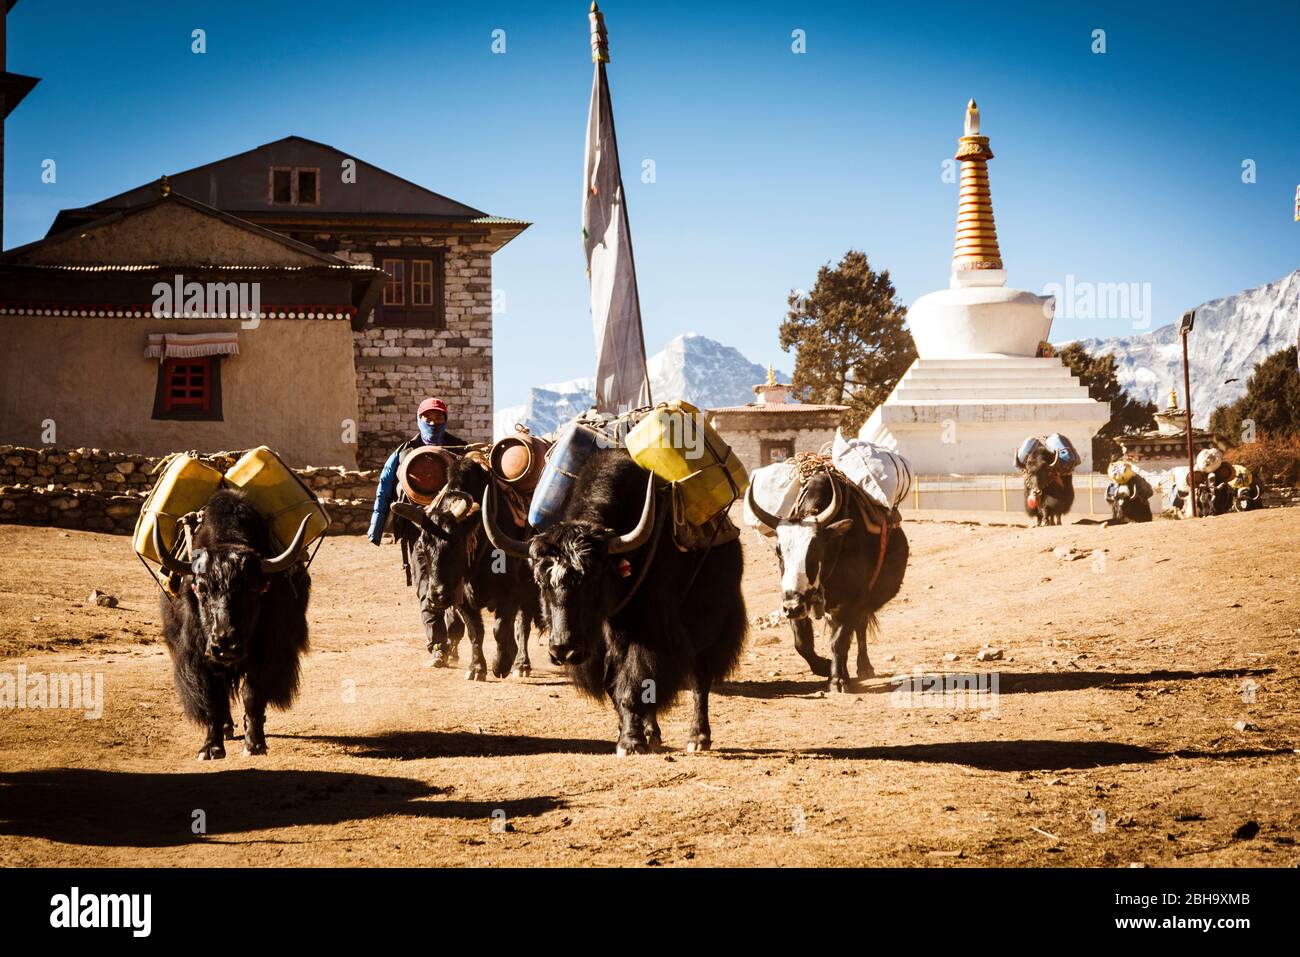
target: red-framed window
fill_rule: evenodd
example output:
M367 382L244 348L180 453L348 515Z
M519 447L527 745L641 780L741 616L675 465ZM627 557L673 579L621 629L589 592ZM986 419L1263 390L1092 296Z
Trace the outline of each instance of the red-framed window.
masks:
M222 420L220 380L220 356L201 357L164 359L159 365L153 419L165 419Z
M212 357L195 358L164 360L162 374L165 379L163 397L164 411L187 409L205 411L211 406Z

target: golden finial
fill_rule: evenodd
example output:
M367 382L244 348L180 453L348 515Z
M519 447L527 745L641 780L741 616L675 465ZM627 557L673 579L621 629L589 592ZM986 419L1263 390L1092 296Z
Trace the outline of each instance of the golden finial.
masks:
M964 122L964 132L954 158L962 163L956 238L953 257L954 273L1003 269L989 189L987 162L994 157L988 137L980 134L980 116L978 107L973 98L968 101Z
M593 62L609 62L608 39L603 15L600 11L596 2L592 2L589 18L591 31L592 55Z
M1171 387L1168 396L1166 409L1169 411L1173 411L1179 409L1178 400L1178 396L1176 387Z
M776 384L773 366L769 363L767 374L767 385L771 386Z
M163 197L170 195L171 189L167 175L164 174L161 178L160 189L161 187L161 194Z

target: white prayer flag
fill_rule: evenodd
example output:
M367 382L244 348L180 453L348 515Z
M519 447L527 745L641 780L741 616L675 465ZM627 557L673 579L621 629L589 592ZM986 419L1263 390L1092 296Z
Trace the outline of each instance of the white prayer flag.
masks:
M583 234L590 285L591 307L597 349L596 402L598 411L620 413L651 404L635 270L609 92L604 61L597 58L587 131L584 182ZM593 13L593 38L598 15Z

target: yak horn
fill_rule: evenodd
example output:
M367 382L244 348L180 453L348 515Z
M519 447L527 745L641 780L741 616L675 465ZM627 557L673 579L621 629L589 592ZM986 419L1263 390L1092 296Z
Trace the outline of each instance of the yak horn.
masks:
M780 519L768 512L758 505L753 496L753 485L751 484L746 491L746 503L751 511L760 522L770 528L775 530L780 523Z
M1060 455L1060 451L1058 448L1054 453L1054 459L1053 457L1052 467L1056 467L1059 462Z
M164 570L169 573L185 576L192 573L192 563L188 561L183 561L173 556L163 543L159 524L155 521L152 528L152 542L154 550L158 557Z
M815 525L820 526L829 522L839 510L840 504L839 483L833 476L828 478L832 486L832 498L830 503L821 512L814 516L813 521Z
M450 536L436 523L430 519L427 512L421 507L409 501L393 502L390 506L390 512L432 535L445 541L450 540Z
M631 532L613 537L609 540L608 550L611 555L629 552L641 547L648 539L653 530L655 515L655 478L653 473L648 473L645 502L638 524Z
M269 575L285 571L295 562L300 551L307 534L308 526L312 516L310 514L304 517L290 545L280 554L272 558L261 558L261 569L264 574Z
M485 493L482 508L482 518L484 530L490 543L509 556L526 560L529 556L528 543L514 538L503 531L496 525L495 516L496 487L492 483Z

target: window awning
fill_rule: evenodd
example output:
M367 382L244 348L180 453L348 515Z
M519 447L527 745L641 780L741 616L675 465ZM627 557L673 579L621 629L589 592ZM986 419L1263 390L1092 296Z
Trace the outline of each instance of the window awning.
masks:
M239 355L237 332L209 332L188 334L176 333L163 333L149 334L143 357L159 359L190 358L218 355Z

